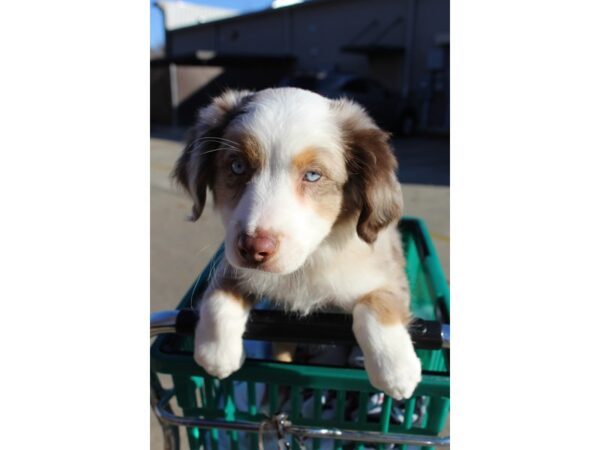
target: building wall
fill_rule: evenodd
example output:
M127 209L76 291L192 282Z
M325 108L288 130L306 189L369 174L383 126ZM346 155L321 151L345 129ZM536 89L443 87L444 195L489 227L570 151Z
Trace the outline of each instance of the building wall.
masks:
M171 103L169 70L168 66L163 66L161 67L151 67L150 74L150 111L151 115L150 119L151 123L158 123L169 124L172 119Z
M217 46L217 51L229 54L248 54L266 56L279 56L289 54L289 40L288 31L286 25L286 17L281 15L264 16L241 18L232 23L224 23L216 27L218 39Z
M449 18L450 10L449 1L445 0L416 0L415 31L415 38L413 50L411 77L411 89L418 89L419 83L428 72L428 60L431 54L437 46L434 39L437 35L449 33Z
M410 83L412 91L417 93L420 100L420 122L430 131L448 132L450 127L449 92L449 46L442 46L437 42L437 38L443 35L449 35L449 2L441 0L417 0L416 4L415 25L415 39L413 51L412 66Z
M361 43L360 37L368 34L363 32L373 23L377 22L375 28L384 26L395 18L402 15L402 6L405 0L389 1L377 1L369 3L365 0L355 0L342 3L336 2L318 4L293 11L293 34L294 54L298 59L298 66L303 69L313 70L338 68L344 70L366 75L370 71L366 55L344 52L340 47L353 43ZM402 37L398 29L393 29L397 39L395 44L402 45Z
M190 56L200 50L211 51L221 55L292 56L296 58L296 62L285 70L295 72L340 70L374 78L393 91L428 97L423 93L431 79L431 61L437 57L433 53L440 50L436 40L437 35L449 34L449 0L352 0L336 1L332 0L305 4L254 14L169 32L167 36L167 51L170 57ZM405 47L405 53L384 54L351 53L343 51L341 47L351 44L362 45L371 43L381 36L377 43ZM274 73L266 74L274 68L280 76L283 72L280 67L267 67L249 61L243 67L227 68L229 72L235 71L236 79L244 80L244 68L255 82L262 69L265 76L256 88L274 80Z
M405 14L407 0L346 0L306 4L293 8L287 8L257 15L241 16L234 19L182 30L169 33L169 49L173 57L192 54L201 49L225 53L263 55L276 56L290 54L297 57L297 70L327 70L337 67L344 70L365 74L369 71L368 58L363 55L343 52L339 47L352 43L359 34L373 22L377 22L376 29L383 29L393 20ZM402 45L404 41L404 24L399 24L390 30L383 42Z
M217 28L213 25L206 24L200 27L186 28L172 31L167 33L166 40L166 48L168 56L176 57L194 54L199 50L217 50Z
M176 97L172 101L177 115L171 119L171 123L182 126L192 124L197 116L198 109L208 104L211 98L219 95L227 89L261 89L273 86L289 72L289 68L282 65L269 67L266 71L264 65L249 65L244 67L190 66L176 66L172 72L174 76Z

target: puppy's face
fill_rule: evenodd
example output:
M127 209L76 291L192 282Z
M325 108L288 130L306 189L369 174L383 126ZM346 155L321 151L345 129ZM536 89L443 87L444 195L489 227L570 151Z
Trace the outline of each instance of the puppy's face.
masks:
M229 91L200 112L195 131L175 169L174 176L191 194L195 203L192 218L197 220L204 205L206 187L210 188L226 229L225 253L230 265L282 274L292 273L300 267L340 220L356 220L358 236L371 243L382 228L400 216L400 191L394 175L395 161L387 145L387 135L378 129L363 111L356 105L344 100L332 101L310 92L298 89L268 89L257 93Z

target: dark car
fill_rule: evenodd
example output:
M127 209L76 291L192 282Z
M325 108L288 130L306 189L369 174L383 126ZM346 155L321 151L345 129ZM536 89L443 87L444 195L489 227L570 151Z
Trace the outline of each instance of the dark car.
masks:
M398 94L392 92L375 80L351 74L334 73L326 75L299 75L284 79L279 85L297 87L313 91L329 98L347 97L362 105L370 114L379 126L387 130L405 135L412 135L416 130L418 117L416 108L408 101L404 99Z

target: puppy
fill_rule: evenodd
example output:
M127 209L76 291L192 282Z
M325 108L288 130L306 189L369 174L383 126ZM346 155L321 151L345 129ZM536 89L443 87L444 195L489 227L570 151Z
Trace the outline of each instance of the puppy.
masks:
M277 88L257 92L227 91L200 111L188 143L176 164L173 176L189 193L193 201L191 220L196 221L203 211L208 188L212 191L215 205L226 229L225 256L218 266L200 304L200 320L195 333L195 360L211 375L223 379L241 367L244 360L242 338L249 313L255 299L265 296L289 310L305 314L323 307L336 308L353 314L353 331L364 354L365 366L372 385L396 399L410 397L421 378L421 367L407 330L410 321L408 285L404 269L405 263L397 226L402 211L402 194L395 173L397 164L389 145L389 135L381 130L361 107L346 99L331 100L305 90L294 88Z

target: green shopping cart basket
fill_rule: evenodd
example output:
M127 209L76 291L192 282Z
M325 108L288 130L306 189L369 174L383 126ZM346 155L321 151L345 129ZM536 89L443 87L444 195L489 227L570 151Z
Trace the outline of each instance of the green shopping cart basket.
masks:
M425 224L419 219L406 217L399 225L407 263L406 269L411 291L411 308L416 320L410 332L423 368L422 380L409 400L398 402L379 392L369 382L363 368L276 362L264 359L247 359L241 369L224 380L219 380L207 374L193 359L193 331L197 316L187 308L201 297L217 259L221 256L218 252L184 297L176 310L152 314L151 335L159 335L151 347L151 395L153 408L163 428L166 449L175 450L179 448L178 426L185 426L190 449L258 450L264 448L322 449L429 448L449 445L449 437L440 437L449 412L450 383L449 362L449 289ZM252 311L244 336L245 340L278 341L347 345L355 344L351 329L351 315L320 313L302 319L277 311ZM158 374L171 376L173 388L168 390L161 385ZM184 416L174 415L169 402L174 397Z

